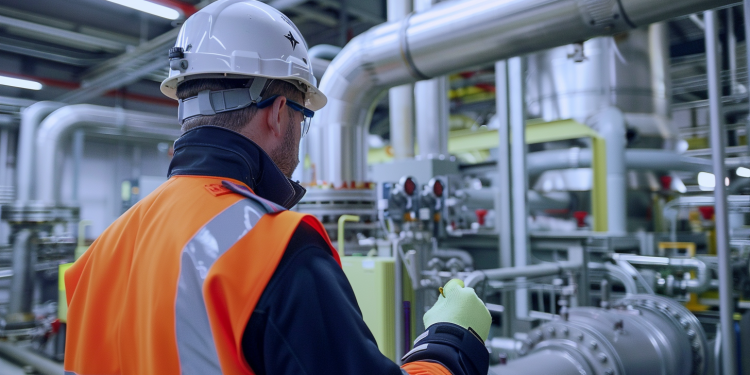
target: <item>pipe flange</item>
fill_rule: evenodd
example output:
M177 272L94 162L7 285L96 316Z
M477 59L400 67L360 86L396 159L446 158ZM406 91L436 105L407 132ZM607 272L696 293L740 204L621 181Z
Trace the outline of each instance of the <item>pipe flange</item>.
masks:
M528 333L528 338L523 347L525 353L518 353L524 355L547 349L563 350L575 356L579 356L585 361L579 361L581 366L590 366L590 370L584 373L599 375L624 375L625 371L614 348L608 340L598 332L576 322L559 320L546 323Z
M693 375L705 374L708 365L707 361L710 351L705 333L698 319L686 308L678 302L668 298L654 295L639 294L626 297L613 303L613 308L626 308L631 307L637 309L642 309L661 314L678 326L683 329L688 339L692 352L692 362Z
M582 17L585 23L590 27L601 31L601 32L610 34L616 32L624 31L635 27L628 21L627 17L621 7L618 0L579 0L577 3Z

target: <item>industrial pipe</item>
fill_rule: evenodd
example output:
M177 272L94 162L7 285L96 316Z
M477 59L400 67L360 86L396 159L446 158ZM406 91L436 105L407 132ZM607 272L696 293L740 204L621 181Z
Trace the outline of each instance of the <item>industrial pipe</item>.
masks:
M341 50L341 47L325 44L320 44L310 48L308 51L308 57L314 75L319 81L327 69L331 62Z
M322 152L317 155L310 154L312 163L320 169L318 179L340 184L345 181L364 181L366 177L366 136L373 103L381 91L398 85L443 75L463 69L602 35L610 35L632 28L715 7L731 4L734 0L617 0L467 0L443 2L424 12L410 15L402 21L387 23L373 28L351 40L333 62L321 81L320 89L328 95L328 105L315 117L312 132L322 141Z
M13 249L12 276L10 290L10 296L7 319L9 324L23 324L29 322L33 322L32 304L33 292L33 272L31 271L33 267L32 257L33 251L32 241L33 233L31 229L25 228L18 231L15 235L13 241Z
M389 89L389 109L390 131L390 140L393 152L394 159L399 160L411 158L415 157L414 136L414 85L410 83L406 83ZM409 16L412 11L412 2L409 0L387 0L387 17L389 22L400 22ZM363 181L363 179L352 179L352 181ZM339 186L334 179L334 186Z
M625 289L627 295L636 294L637 292L637 285L634 279L623 270L615 265L610 263L604 263L588 262L588 268L590 269L601 270L605 271L610 278L622 284Z
M29 350L8 342L0 341L0 355L22 364L25 366L30 366L42 375L61 375L65 374L63 365L53 361L47 358L32 352Z
M712 167L710 161L705 159L683 155L673 151L650 149L627 149L625 153L625 166L631 170L653 170L699 172L712 172ZM586 168L591 167L592 155L591 150L574 147L569 149L541 151L530 153L527 158L527 168L529 175L534 176L549 170L576 168Z
M492 280L505 281L512 280L523 277L528 278L532 278L556 275L560 274L566 271L578 270L582 267L582 263L574 261L564 261L553 263L544 263L522 267L503 268L484 270L480 270L470 273L464 281L466 287L473 287L485 280Z
M570 209L571 199L569 192L554 192L541 194L536 191L530 190L527 194L528 203L530 211L534 211L552 209ZM486 209L494 208L495 204L496 194L495 189L486 188L480 189L464 189L455 191L455 197L460 200L460 203L471 209L481 208Z
M59 203L59 172L57 155L62 145L63 141L77 129L95 130L99 133L107 133L112 135L130 138L174 141L180 134L175 117L155 115L115 108L81 104L64 107L50 114L41 124L38 133L36 146L37 160L36 166L37 180L37 198L45 204L53 205Z
M34 176L35 144L37 130L43 119L56 110L65 105L61 103L42 101L34 104L24 109L21 114L21 122L19 132L18 157L17 166L17 200L22 204L32 199L33 195L32 181Z
M615 260L621 260L636 265L655 267L661 267L682 269L687 268L692 269L696 271L696 278L683 281L684 290L691 293L702 293L708 290L711 286L708 268L704 262L696 258L674 258L660 257L644 256L628 254L613 254L612 257Z
M606 187L607 209L607 229L610 234L623 234L627 232L626 187L625 172L626 174L625 150L627 141L625 123L623 113L615 107L606 107L595 116L595 124L599 133L604 139L606 143Z
M723 375L737 375L734 323L733 273L730 256L727 199L727 194L724 183L726 171L724 163L726 131L724 127L724 115L722 109L722 92L720 50L718 17L715 11L706 11L704 15L705 31L706 67L708 92L711 154L716 185L714 191L715 205L715 220L716 228L715 233L719 270L719 310L721 329L722 356L721 360Z

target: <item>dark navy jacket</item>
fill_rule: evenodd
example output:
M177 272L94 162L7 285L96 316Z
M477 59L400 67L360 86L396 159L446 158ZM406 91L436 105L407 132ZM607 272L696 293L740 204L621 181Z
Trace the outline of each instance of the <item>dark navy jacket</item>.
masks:
M246 361L257 375L321 375L344 374L403 375L402 370L379 351L374 338L364 322L351 287L343 271L330 254L327 243L313 228L304 223L292 237L284 255L260 299L247 325L242 343ZM169 175L196 175L232 178L247 184L257 195L287 208L294 206L304 195L306 189L285 177L264 151L246 137L226 129L212 126L203 126L187 132L175 142L174 156L169 169ZM421 337L416 346L428 343L425 350L416 351L405 358L405 362L427 360L444 364L454 375L487 374L488 354L482 342L460 327L446 323L431 325L428 335Z

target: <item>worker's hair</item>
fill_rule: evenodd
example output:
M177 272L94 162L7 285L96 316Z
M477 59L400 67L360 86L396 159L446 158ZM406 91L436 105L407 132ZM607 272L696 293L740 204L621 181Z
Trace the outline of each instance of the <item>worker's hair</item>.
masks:
M221 113L211 116L197 116L184 120L181 125L181 130L185 132L199 126L208 125L212 125L226 128L238 132L251 120L258 110L256 106L252 105L243 109ZM179 99L183 99L195 96L200 92L206 90L213 91L247 87L252 80L244 79L221 79L207 78L186 81L178 85L176 94ZM299 103L304 103L304 94L292 84L281 80L273 80L262 95L266 98L275 95L280 95Z

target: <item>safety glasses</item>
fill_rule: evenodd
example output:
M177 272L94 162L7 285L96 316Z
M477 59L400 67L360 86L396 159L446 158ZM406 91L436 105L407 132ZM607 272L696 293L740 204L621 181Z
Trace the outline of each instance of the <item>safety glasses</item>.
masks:
M301 122L301 137L305 136L309 130L311 122L311 120L314 115L314 111L311 110L298 103L287 98L287 104L290 108L303 114L303 119ZM270 97L261 101L256 104L257 108L262 109L272 104L275 99L281 95L274 95Z

